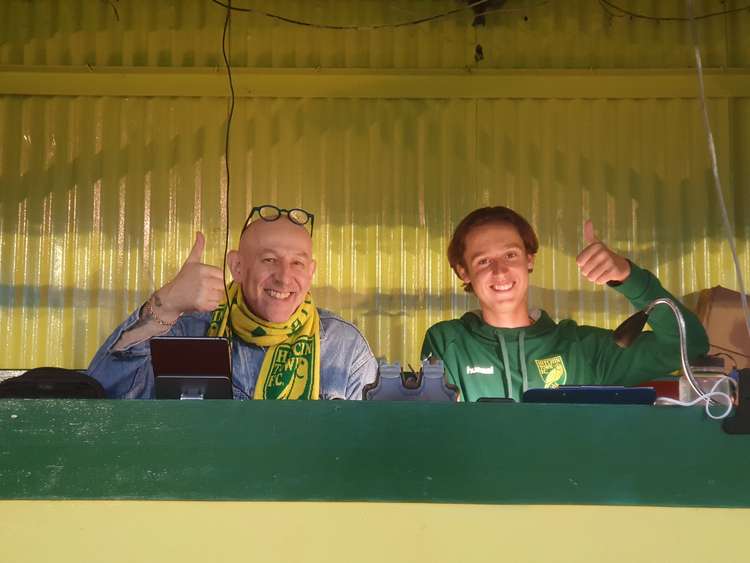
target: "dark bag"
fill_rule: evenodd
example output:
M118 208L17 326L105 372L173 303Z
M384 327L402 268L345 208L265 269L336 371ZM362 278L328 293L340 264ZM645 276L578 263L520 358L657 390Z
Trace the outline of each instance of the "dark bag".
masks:
M81 371L54 367L40 367L29 370L22 375L8 379L0 383L0 398L36 398L59 399L106 398L104 390L100 383L95 379Z

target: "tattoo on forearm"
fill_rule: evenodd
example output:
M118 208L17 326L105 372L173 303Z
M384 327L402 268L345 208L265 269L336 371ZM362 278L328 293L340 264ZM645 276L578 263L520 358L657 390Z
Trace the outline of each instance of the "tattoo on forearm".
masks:
M128 332L139 328L148 325L152 317L148 313L147 308L144 303L139 313L138 319L132 326L128 328L126 332Z
M153 295L154 305L157 307L161 307L162 305L162 303L160 299L156 293Z
M128 331L131 331L139 328L148 324L149 323L149 319L148 318L144 318L140 317L129 329L128 327Z

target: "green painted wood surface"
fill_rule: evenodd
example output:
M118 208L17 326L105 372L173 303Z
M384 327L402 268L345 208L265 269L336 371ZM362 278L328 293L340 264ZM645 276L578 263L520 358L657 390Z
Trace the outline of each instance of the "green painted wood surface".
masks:
M524 503L750 507L750 436L726 436L718 423L707 420L700 410L622 406L366 403L326 402L294 403L279 402L33 401L0 400L0 499L152 499L353 500L480 503Z

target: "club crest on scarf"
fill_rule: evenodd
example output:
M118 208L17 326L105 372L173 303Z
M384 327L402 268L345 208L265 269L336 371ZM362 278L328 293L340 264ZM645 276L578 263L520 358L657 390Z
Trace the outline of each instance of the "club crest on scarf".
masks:
M301 336L290 345L285 343L276 346L269 364L269 374L265 381L265 389L263 389L263 396L268 399L297 399L310 396L313 378L310 369L312 364L311 360L314 356L316 343L314 337L308 336Z

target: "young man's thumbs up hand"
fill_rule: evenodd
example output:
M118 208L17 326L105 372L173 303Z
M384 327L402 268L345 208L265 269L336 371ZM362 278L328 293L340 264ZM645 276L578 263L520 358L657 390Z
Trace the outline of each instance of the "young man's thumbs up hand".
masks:
M598 239L592 221L588 219L584 224L583 232L584 240L586 245L576 259L577 264L583 276L594 283L602 285L608 282L623 282L630 274L630 264L628 260L609 249L605 244Z

